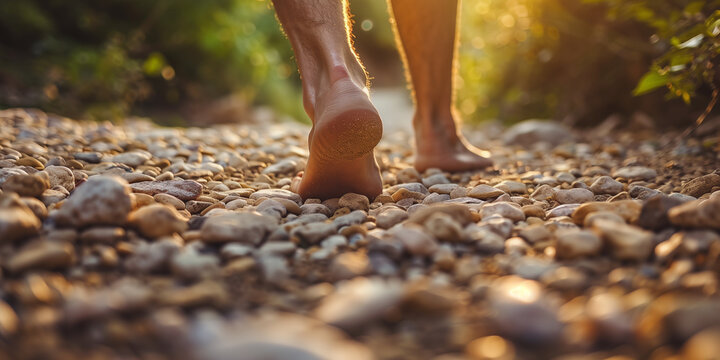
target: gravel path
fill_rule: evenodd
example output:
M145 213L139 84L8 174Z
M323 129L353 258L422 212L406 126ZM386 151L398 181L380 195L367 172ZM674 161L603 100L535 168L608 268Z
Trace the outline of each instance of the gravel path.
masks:
M340 199L303 201L288 189L292 176L306 164L306 129L297 124L176 129L159 128L146 121L129 119L121 125L79 122L30 110L4 110L0 118L0 359L443 359L543 359L570 355L566 359L644 358L661 359L703 359L720 353L720 303L717 291L720 262L720 137L717 129L677 145L661 147L670 137L647 130L617 132L604 125L586 132L572 132L555 123L525 122L506 130L492 125L468 133L468 138L491 149L497 169L454 175L431 169L421 175L412 168L407 135L389 135L377 151L386 190L375 199L348 193Z

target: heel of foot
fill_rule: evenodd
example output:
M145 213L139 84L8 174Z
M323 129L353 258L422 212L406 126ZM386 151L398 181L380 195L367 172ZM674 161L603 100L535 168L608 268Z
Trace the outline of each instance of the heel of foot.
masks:
M379 142L382 136L382 122L377 112L369 109L360 109L358 110L350 110L342 113L326 123L322 128L316 129L314 136L315 142L312 146L317 146L318 154L329 160L348 160L355 159L372 152L374 148Z

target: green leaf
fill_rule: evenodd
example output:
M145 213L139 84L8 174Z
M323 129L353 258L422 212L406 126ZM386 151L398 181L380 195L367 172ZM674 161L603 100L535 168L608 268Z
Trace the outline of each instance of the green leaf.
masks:
M660 74L655 68L644 75L639 82L637 86L633 91L633 95L637 96L645 94L650 92L658 88L665 86L669 82L669 78L667 74Z

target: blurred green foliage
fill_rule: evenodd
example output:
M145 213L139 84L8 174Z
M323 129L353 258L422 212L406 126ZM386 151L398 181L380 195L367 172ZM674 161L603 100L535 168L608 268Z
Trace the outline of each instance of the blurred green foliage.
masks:
M674 118L679 102L663 102L659 93L636 97L661 87L669 88L669 98L679 97L689 103L691 98L698 97L689 110L684 106L679 113L690 114L706 105L712 84L718 84L715 72L718 56L717 11L720 1L629 0L478 0L464 2L459 78L458 109L469 119L498 118L508 121L515 121L530 117L570 118L570 122L591 124L615 113L629 115L638 110L650 113L661 123L685 122L694 115Z
M278 25L268 2L263 0L103 0L5 0L0 2L0 71L0 106L27 105L77 114L83 110L90 117L111 118L124 115L139 106L162 106L178 108L188 103L207 101L233 92L241 93L248 102L269 104L283 113L302 115L297 87L299 83L291 60L291 50Z

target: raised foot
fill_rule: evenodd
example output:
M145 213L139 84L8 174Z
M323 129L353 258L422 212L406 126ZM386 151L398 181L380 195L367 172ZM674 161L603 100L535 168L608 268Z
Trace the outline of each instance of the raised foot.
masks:
M300 173L292 182L291 190L299 194L303 199L312 198L326 199L340 197L346 193L351 192L366 195L371 201L382 192L382 183L378 166L372 153L357 159L326 162L315 162L309 160L304 173Z
M363 194L372 199L382 191L382 183L378 166L373 155L373 150L382 137L382 123L378 113L370 101L364 89L356 85L348 77L336 81L317 101L314 111L315 117L309 139L309 147L310 153L304 174L294 180L291 189L304 198L319 198L324 199L341 196L348 192Z

